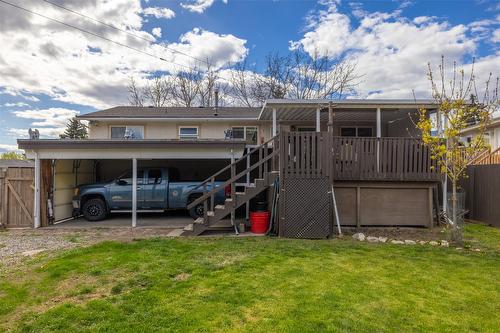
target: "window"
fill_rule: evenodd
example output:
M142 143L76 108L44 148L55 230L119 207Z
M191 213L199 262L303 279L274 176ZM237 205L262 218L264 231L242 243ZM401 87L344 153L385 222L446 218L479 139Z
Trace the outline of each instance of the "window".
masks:
M179 127L179 138L182 139L197 139L199 134L198 133L198 127L190 126L192 127Z
M232 130L232 138L235 139L241 139L245 140L248 144L256 145L258 141L258 128L255 126L243 126L239 127L233 127Z
M373 131L372 127L341 127L340 131L340 135L342 136L349 137L372 137L373 135Z
M127 172L123 174L117 179L121 181L121 182L125 182L124 185L132 185L133 182L132 171L127 171ZM143 179L144 171L142 170L138 170L137 173L137 184L143 184Z
M114 139L143 139L144 137L144 127L142 126L112 126L111 129L111 138Z
M157 184L161 183L162 179L162 173L161 169L150 169L148 172L148 184Z
M316 128L314 127L297 127L296 130L298 132L316 132Z

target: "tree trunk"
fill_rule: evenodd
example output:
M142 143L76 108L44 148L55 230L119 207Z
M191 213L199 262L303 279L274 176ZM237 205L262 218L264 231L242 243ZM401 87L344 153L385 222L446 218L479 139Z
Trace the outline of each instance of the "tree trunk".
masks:
M458 224L457 199L457 181L453 179L452 184L452 220L453 224L452 229L452 240L457 243L462 243L462 229L461 231L462 226Z

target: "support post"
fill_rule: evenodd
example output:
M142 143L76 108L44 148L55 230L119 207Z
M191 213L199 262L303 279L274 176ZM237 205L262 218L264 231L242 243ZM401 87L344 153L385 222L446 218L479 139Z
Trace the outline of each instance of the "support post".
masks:
M137 225L137 159L133 157L132 164L132 226L134 229Z
M316 110L316 132L320 132L321 129L319 128L321 127L320 122L320 110L322 110L318 107Z
M35 153L35 182L34 205L34 220L33 218L34 224L34 228L38 228L41 226L40 213L41 209L40 205L41 205L40 199L41 177L40 178L41 172L41 167L40 160L38 154L39 153Z
M333 112L333 107L332 102L329 102L328 107L328 131L329 133L333 133L333 117L334 119Z
M377 153L376 157L377 161L377 172L381 171L380 170L380 148L381 128L381 110L382 109L378 108L376 110L376 126L377 146Z
M272 135L274 138L277 134L277 112L276 108L273 108L272 113Z
M447 214L448 209L447 204L448 200L447 189L448 178L447 174L442 175L444 178L442 182L442 187L443 207L443 212ZM447 119L445 116L444 121L444 127L441 132L440 134L441 138L444 138L444 132L447 128ZM446 139L446 148L448 148L448 142Z

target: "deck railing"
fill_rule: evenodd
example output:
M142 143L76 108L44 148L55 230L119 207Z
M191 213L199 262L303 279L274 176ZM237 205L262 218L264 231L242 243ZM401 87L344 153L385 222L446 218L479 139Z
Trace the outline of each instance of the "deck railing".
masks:
M397 181L435 181L440 179L440 175L437 169L435 161L431 159L429 148L423 144L420 140L412 138L377 138L335 137L326 132L291 132L283 133L282 148L282 173L287 177L296 177L305 178L323 176L333 176L333 180L374 180Z

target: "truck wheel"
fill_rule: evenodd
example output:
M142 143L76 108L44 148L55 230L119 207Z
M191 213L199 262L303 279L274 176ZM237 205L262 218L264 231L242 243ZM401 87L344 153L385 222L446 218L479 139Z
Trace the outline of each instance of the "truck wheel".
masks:
M86 200L83 206L83 210L82 212L85 219L89 221L99 221L105 219L107 215L107 210L105 202L102 199L97 198Z
M204 206L202 202L194 207L188 210L189 214L192 218L196 220L197 218L205 216L204 215Z

